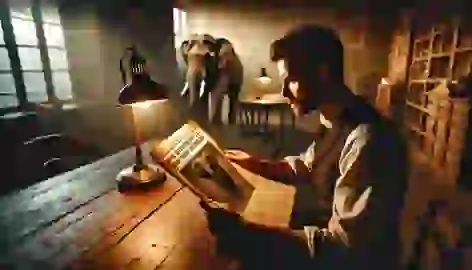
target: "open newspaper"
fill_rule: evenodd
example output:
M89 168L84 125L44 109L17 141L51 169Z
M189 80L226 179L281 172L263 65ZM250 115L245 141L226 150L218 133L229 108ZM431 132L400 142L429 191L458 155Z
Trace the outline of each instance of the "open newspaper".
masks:
M253 185L248 182L227 159L222 151L212 137L207 133L193 121L189 121L167 138L160 142L153 145L151 155L155 162L159 163L166 171L177 179L205 202L215 202L236 213L242 214L246 208L252 196L254 189Z

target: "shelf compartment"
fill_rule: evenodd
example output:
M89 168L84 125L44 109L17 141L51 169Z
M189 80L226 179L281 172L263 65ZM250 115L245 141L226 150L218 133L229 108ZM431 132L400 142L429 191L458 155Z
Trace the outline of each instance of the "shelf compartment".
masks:
M438 78L438 77L442 78L447 77L449 76L450 66L450 56L447 56L443 57L431 58L431 69L429 73L429 77L434 78Z
M420 83L415 83L411 84L408 91L407 100L412 103L422 105L424 101L425 88L425 85Z
M414 61L410 67L410 78L413 80L417 80L426 79L428 76L428 61L424 60L420 61Z
M462 52L456 53L455 58L455 62L453 66L452 76L454 80L457 80L464 76L468 75L471 71L472 57L472 51L466 51Z
M472 25L467 19L462 22L458 32L458 42L457 47L461 49L463 49L472 48Z
M429 44L430 42L429 38L423 38L415 40L414 44L413 53L413 57L416 58L420 58L427 57L429 54Z
M441 32L434 36L432 44L432 53L435 54L441 55L442 54L449 54L452 48L454 34L452 30L448 29L447 30L446 32Z

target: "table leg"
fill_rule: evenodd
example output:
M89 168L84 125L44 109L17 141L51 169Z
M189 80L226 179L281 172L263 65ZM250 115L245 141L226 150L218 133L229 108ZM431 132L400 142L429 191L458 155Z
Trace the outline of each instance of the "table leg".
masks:
M254 125L254 113L253 108L248 108L246 113L248 126L247 132L250 133L253 131Z
M279 144L282 145L283 145L284 140L285 124L285 113L284 109L280 109L279 114L280 112L280 128L279 132L280 132L279 136L280 136Z
M254 123L253 109L251 107L247 106L241 106L240 109L240 114L241 120L240 118L241 124L241 130L243 134L251 133Z
M269 134L269 115L270 109L267 105L264 110L265 116L264 128L264 132L265 134Z
M291 111L290 110L291 118L292 121L291 122L292 131L294 131L296 127L295 125L296 123L296 119L295 114Z
M278 156L283 149L283 142L284 144L283 136L284 128L283 130L284 117L283 110L278 108L274 110L276 110L276 113L280 114L279 115L279 125L278 130L274 132L273 137L273 139L275 143L275 148L273 152L272 153L272 157L275 158Z
M263 128L264 128L262 124L261 126L262 122L262 115L261 110L259 107L257 110L257 120L258 118L257 122L258 120L257 124L257 128L258 132L261 132L261 129L263 132Z

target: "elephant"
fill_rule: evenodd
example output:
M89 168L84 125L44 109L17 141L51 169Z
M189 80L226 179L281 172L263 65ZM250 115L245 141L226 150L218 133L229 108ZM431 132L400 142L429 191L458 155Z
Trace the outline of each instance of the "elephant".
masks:
M186 66L185 77L185 86L180 95L187 97L190 108L196 109L200 113L208 114L210 122L217 124L221 124L222 106L222 102L225 94L229 99L229 105L228 120L229 124L235 124L238 99L242 84L243 78L243 66L231 42L225 38L215 38L208 34L193 34L187 40L183 41L180 47L180 52Z

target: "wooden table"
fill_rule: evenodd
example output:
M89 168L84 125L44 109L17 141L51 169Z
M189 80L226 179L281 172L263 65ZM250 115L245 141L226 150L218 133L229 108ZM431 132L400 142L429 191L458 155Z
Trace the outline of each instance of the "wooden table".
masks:
M131 148L91 164L50 179L11 195L0 198L0 225L2 229L0 261L0 269L207 269L230 269L228 261L215 255L213 240L207 229L206 219L196 196L170 176L163 186L149 192L124 195L117 192L115 184L115 176L123 168L132 164L135 150ZM256 185L256 191L280 194L280 203L271 203L272 209L259 209L253 206L247 218L253 221L280 226L287 226L295 192L293 188L272 182L239 168L237 169Z
M284 127L285 117L288 110L290 110L291 116L291 126L293 130L295 127L295 117L291 110L287 99L278 94L266 94L262 96L248 99L243 99L239 101L239 113L243 123L242 130L243 133L254 133L262 135L266 138L268 143L275 142L277 143L277 148L272 155L276 156L284 143L285 131ZM279 114L279 119L280 123L279 132L272 132L269 128L269 116L271 112L275 112Z

